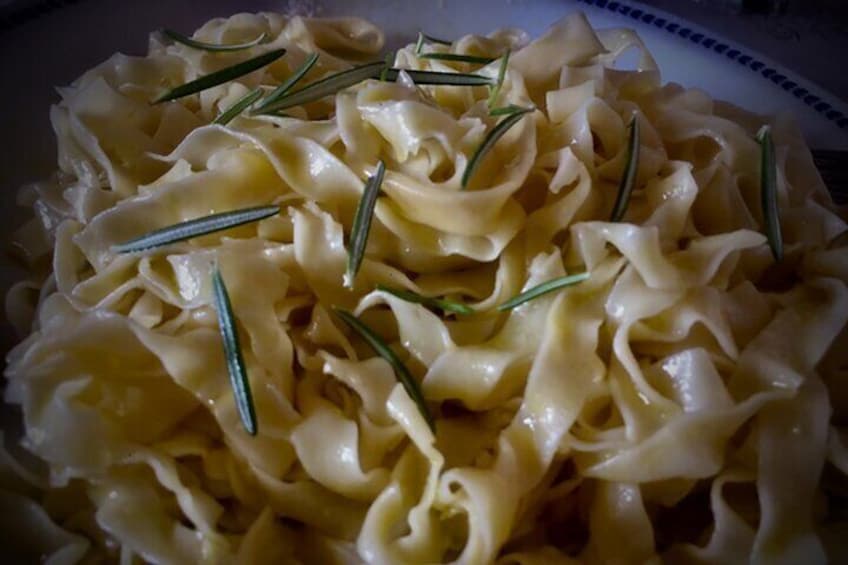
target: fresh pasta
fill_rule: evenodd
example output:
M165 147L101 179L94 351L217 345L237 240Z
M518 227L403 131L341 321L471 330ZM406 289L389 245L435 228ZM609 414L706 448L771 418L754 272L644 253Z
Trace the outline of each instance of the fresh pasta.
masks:
M353 82L281 110L258 111L261 96L283 97L340 82L336 74L382 58L383 33L357 18L316 19L261 13L210 20L191 39L153 34L146 57L115 55L63 89L50 115L58 144L58 170L51 178L23 188L21 200L36 212L16 238L33 274L7 295L7 313L25 338L7 357L5 400L22 414L21 433L6 430L0 458L0 512L18 559L63 563L437 563L522 565L568 563L822 563L844 557L848 395L848 257L845 220L835 208L790 117L763 118L679 85L662 83L656 64L635 32L623 29L594 30L581 13L564 18L535 41L514 28L442 42L423 35ZM763 198L760 129L770 125L782 258L773 257ZM165 91L215 73L228 79L168 101ZM244 75L230 70L274 50L285 50ZM638 51L636 69L621 68L624 53ZM255 413L255 430L244 428L246 402ZM146 247L136 239L153 232L161 239ZM367 181L376 202L362 205ZM354 235L363 255L351 260ZM551 287L506 301L547 282Z

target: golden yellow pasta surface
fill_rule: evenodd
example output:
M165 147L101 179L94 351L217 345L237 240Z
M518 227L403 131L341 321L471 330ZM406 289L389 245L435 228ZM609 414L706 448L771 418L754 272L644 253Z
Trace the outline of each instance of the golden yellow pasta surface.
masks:
M117 54L63 89L50 114L59 149L56 175L23 190L36 215L17 235L34 273L7 297L7 310L25 338L7 357L5 401L21 408L22 446L45 464L39 472L12 450L0 452L0 510L25 554L63 563L261 564L306 563L424 564L717 563L823 563L844 547L848 400L848 252L845 227L790 116L760 117L676 84L665 84L641 40L629 30L593 30L579 13L555 23L537 40L515 30L408 44L382 65L383 32L361 19L312 19L266 13L211 20L194 34L198 47L155 32L143 58ZM637 69L621 68L622 54L638 50ZM216 79L181 97L170 89Z

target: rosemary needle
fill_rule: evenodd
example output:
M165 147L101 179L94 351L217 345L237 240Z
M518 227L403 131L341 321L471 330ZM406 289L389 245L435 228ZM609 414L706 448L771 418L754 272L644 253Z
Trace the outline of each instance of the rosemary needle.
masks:
M561 277L546 282L531 288L517 295L509 300L498 306L498 310L503 311L509 310L543 295L565 287L573 285L586 280L591 275L587 272Z
M112 251L119 253L129 253L145 251L196 237L263 219L279 213L281 207L273 205L248 208L215 214L190 220L154 230L138 237L112 247Z
M396 81L401 71L406 72L411 79L418 85L437 85L474 86L491 85L493 82L491 78L475 74L429 71L423 71L388 67L385 62L375 62L358 66L326 77L287 94L272 102L262 107L262 113L270 113L296 106L307 104L335 94L344 89L355 85L367 79L379 79L389 81Z
M286 53L286 49L276 49L201 77L167 91L155 99L152 103L156 104L166 101L175 100L228 82L268 65L282 56Z
M412 291L406 289L396 288L378 284L377 289L388 293L408 302L421 304L430 309L439 309L448 312L453 312L459 314L473 314L476 310L466 305L458 302L442 299L424 296Z
M761 150L760 169L760 180L761 202L767 238L774 258L777 262L781 262L783 255L783 246L777 197L777 173L774 146L769 126L764 126L758 136Z
M293 73L262 100L253 113L261 113L266 107L270 106L285 95L297 82L299 82L318 60L318 53L312 53Z
M263 92L260 87L249 92L217 116L213 121L214 124L222 125L226 125L234 118L242 113L247 108L261 97Z
M213 52L232 52L247 49L263 43L268 38L267 34L263 32L260 36L253 40L247 42L236 44L215 44L199 41L175 31L166 28L159 31L165 36L175 42L197 49Z
M385 171L384 161L380 160L377 165L375 173L366 181L364 191L356 211L351 231L346 272L344 276L344 285L349 288L353 288L354 280L363 260L375 205L379 194Z
M221 335L228 371L234 395L236 406L245 429L251 435L256 435L258 431L257 419L249 382L240 346L236 324L229 297L223 278L216 266L213 272L213 290L215 306L218 314L219 328Z
M628 206L631 194L634 188L639 164L639 153L640 145L639 122L635 115L629 126L630 133L627 150L626 162L623 174L619 184L619 188L617 196L610 219L611 222L619 222L624 216Z
M513 110L490 131L482 143L475 151L468 163L462 177L461 184L462 190L467 187L474 172L478 168L486 154L490 151L501 137L526 114L535 110L535 108L522 108L517 110Z
M410 398L414 401L431 430L435 432L434 421L429 411L424 397L417 382L403 363L389 346L370 328L351 313L342 309L336 308L335 312L345 323L349 327L363 339L376 353L390 364L398 380L403 386Z

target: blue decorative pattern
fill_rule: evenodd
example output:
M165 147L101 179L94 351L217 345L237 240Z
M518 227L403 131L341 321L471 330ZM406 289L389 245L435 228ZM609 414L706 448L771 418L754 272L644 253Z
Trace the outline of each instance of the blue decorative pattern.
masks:
M626 16L634 20L649 24L711 50L754 71L783 89L842 129L848 129L848 116L795 82L756 58L718 40L659 16L648 13L643 9L629 6L623 2L604 0L577 0L585 4Z

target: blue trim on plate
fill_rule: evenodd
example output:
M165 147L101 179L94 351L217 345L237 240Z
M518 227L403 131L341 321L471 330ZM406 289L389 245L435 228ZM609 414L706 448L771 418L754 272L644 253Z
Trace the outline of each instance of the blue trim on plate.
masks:
M629 6L625 2L605 0L578 0L578 2L609 11L658 28L678 36L728 58L766 78L842 129L848 129L848 116L792 80L753 56L745 53L717 39L712 38L678 23L670 21L666 18L651 13L640 7Z

